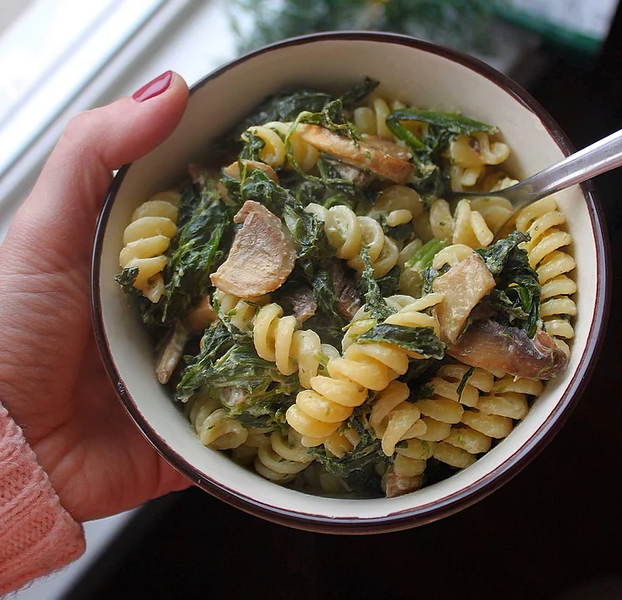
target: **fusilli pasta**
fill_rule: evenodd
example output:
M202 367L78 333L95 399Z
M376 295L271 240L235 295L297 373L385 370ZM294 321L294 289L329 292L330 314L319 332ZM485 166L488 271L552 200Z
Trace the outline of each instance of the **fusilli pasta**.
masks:
M303 436L302 443L308 446L315 446L324 442L352 413L353 408L359 406L365 402L369 390L378 391L384 390L392 380L407 372L409 357L417 359L422 357L398 347L375 342L365 343L356 341L347 347L342 357L329 360L327 367L328 376L319 376L311 378L310 384L311 389L298 393L295 404L288 409L286 416L289 425ZM419 300L415 300L406 296L397 296L387 299L387 304L399 307L399 311L386 319L384 323L412 327L432 327L436 330L438 326L434 317L421 312L442 300L442 294L431 294Z
M246 442L248 435L246 428L238 421L229 416L218 399L202 396L194 399L189 411L189 418L204 445L217 450L225 450L237 448Z
M271 434L269 440L259 445L254 463L255 468L258 473L267 479L281 483L286 483L293 480L299 472L307 468L313 460L312 456L308 454L307 449L300 442L300 436L294 431L290 431L287 437L276 431Z
M180 194L173 191L157 193L137 208L123 234L123 242L124 246L119 257L120 266L125 269L138 267L138 275L134 283L134 287L142 292L153 304L158 302L164 290L164 284L161 274L167 264L167 259L164 255L177 231L176 227Z
M576 283L566 275L576 267L574 259L566 252L559 250L573 243L571 235L562 229L566 220L563 214L557 210L557 203L553 197L547 197L523 209L517 218L516 226L519 231L529 234L531 240L520 246L528 252L530 265L537 271L541 286L541 315L547 332L555 339L557 344L568 354L569 348L566 341L574 338L574 330L569 318L577 315L576 303L570 298L577 290Z
M274 121L261 125L249 127L241 137L247 141L249 134L259 137L265 144L259 154L260 159L273 168L278 168L286 166L287 160L287 143L291 147L291 151L295 161L303 171L307 172L313 169L319 157L319 151L313 146L304 141L296 130L292 131L294 123Z
M366 216L358 216L348 207L344 205L333 206L329 209L311 202L305 209L323 222L326 234L330 242L337 250L336 256L347 261L349 266L359 272L363 272L364 264L360 255L363 244L367 248L376 279L385 275L396 265L399 255L399 248L393 240L384 234L382 227L376 219Z

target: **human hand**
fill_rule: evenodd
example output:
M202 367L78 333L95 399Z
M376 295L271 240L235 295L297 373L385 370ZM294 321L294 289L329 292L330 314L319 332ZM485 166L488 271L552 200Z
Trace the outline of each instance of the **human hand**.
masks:
M69 124L45 166L36 185L14 219L0 251L0 400L20 427L65 507L78 522L115 514L170 491L186 488L189 482L166 464L127 417L107 378L97 350L91 325L89 279L91 251L96 219L111 181L111 171L146 154L167 138L179 122L187 104L188 87L179 75L167 72L134 94L105 107L78 115Z

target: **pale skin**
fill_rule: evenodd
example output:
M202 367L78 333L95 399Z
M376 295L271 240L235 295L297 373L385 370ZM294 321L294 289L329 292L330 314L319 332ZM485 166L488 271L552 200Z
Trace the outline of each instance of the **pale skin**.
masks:
M166 463L147 442L122 408L106 375L94 339L91 322L89 280L91 252L96 220L110 184L113 170L146 154L169 136L181 118L187 103L188 89L181 76L174 74L169 88L159 95L139 103L129 96L105 107L79 115L71 121L44 167L36 185L14 219L0 252L0 400L24 433L65 508L80 522L119 513L163 494L188 487L189 482Z

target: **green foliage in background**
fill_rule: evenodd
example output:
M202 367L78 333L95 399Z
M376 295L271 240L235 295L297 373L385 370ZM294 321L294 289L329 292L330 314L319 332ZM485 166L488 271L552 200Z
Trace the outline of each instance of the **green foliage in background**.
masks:
M375 30L414 35L468 51L490 53L494 51L488 31L495 12L507 0L232 0L232 21L238 37L238 51L243 52L287 38L316 32L340 30Z

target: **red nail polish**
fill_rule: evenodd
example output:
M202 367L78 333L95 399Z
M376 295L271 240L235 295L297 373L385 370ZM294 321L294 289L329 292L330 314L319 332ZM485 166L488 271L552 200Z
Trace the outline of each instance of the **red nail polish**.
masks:
M161 94L169 88L172 80L172 71L169 70L154 79L135 92L132 97L136 102L143 102Z

